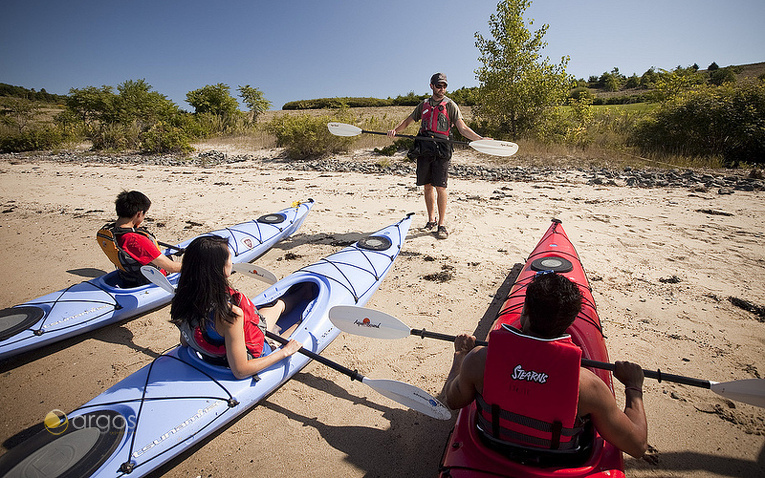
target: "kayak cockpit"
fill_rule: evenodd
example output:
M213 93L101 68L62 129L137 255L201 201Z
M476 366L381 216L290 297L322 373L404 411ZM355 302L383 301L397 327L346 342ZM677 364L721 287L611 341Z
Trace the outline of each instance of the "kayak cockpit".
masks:
M286 311L277 321L276 325L280 331L286 331L306 321L313 308L314 303L320 295L321 287L313 279L291 284L267 299L263 302L254 305L259 309L271 305L284 296L300 290L301 297L290 310ZM181 345L187 350L188 356L208 367L229 370L228 364L225 357L214 357L206 356L186 345ZM267 339L264 344L262 355L268 355L276 349L277 345L271 345ZM259 380L255 374L255 380Z

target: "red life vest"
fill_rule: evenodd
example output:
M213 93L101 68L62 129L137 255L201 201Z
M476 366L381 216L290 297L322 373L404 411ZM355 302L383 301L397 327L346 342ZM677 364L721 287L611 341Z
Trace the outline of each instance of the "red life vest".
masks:
M132 255L120 246L119 240L122 235L129 233L133 233L141 235L147 238L159 248L156 238L146 228L140 227L135 228L129 227L116 227L116 223L110 223L103 226L96 234L96 239L100 247L110 260L118 269L120 278L124 287L136 287L150 283L140 271L142 264Z
M187 322L183 322L180 327L182 335L190 347L206 357L219 360L225 359L226 353L224 338L218 334L214 327L214 322L204 321L198 321L193 326ZM244 317L244 334L246 347L252 358L259 358L263 351L265 336L260 327L260 315L250 300L244 295L233 289L228 289L231 296L231 302L242 309Z
M569 335L554 339L544 339L528 336L511 327L505 326L490 333L484 376L483 394L475 399L479 411L478 426L483 432L496 440L528 446L552 449L567 449L575 445L575 438L583 429L578 420L579 375L582 351L571 340Z
M431 133L437 137L444 139L449 139L451 126L451 120L449 116L447 105L449 100L445 98L435 107L431 106L429 99L424 100L422 111L420 134Z

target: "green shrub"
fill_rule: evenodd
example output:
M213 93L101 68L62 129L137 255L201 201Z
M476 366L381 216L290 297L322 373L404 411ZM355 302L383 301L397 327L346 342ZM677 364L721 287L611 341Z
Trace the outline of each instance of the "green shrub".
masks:
M381 107L393 105L393 101L384 99L375 98L353 97L337 97L333 98L321 98L309 100L302 100L289 102L283 105L282 110L295 110L318 109L356 107Z
M729 67L724 68L719 68L713 71L709 71L709 83L713 85L718 86L722 85L725 83L735 83L737 78L736 77L736 73L733 68Z
M680 94L662 104L654 113L638 124L631 136L631 142L646 152L656 152L697 157L721 156L728 165L735 166L742 162L749 163L765 163L765 82L738 85L729 83L719 87L706 86Z
M584 98L590 100L594 100L594 96L588 88L583 86L579 86L570 91L568 97L571 101L571 99L578 101L582 100Z
M278 115L266 124L266 130L275 136L277 141L277 146L284 147L288 155L294 159L308 159L320 157L331 153L348 151L355 137L340 137L332 135L327 128L327 123L338 120L327 115L316 117L305 115ZM348 118L342 118L343 122L350 122Z
M158 122L147 131L141 134L141 151L148 153L170 153L174 152L183 153L193 152L188 135L178 127L170 125L164 122Z
M0 138L0 152L16 152L40 150L53 149L60 145L66 139L59 128L48 126L34 128L27 128L22 133L8 131L4 131Z
M108 123L101 126L98 130L91 134L91 138L94 150L116 151L131 150L138 149L140 142L140 130L136 124L124 125L120 123Z

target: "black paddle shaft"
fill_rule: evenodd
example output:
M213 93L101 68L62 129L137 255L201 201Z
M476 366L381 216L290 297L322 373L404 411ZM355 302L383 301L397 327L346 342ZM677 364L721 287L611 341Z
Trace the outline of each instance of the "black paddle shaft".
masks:
M362 382L365 377L356 371L347 368L341 365L318 354L301 347L299 350L300 353L333 369L350 377L352 381L355 380ZM266 331L266 336L282 344L283 345L288 343L288 340L280 336L269 331Z
M443 142L462 145L469 145L469 142L451 140L449 139L438 138L423 136L418 136L401 134L397 134L396 137L401 137L414 139L418 139L428 141ZM364 133L382 135L387 135L387 133L383 132L370 131L366 130L362 130L361 132Z
M180 253L184 253L186 249L166 243L157 240L157 244L163 247L174 250Z
M696 387L710 389L712 385L710 381L666 373L662 373L661 370L643 370L645 377L658 380L660 382L665 381L683 384ZM410 329L410 334L424 338L431 338L454 342L456 336L427 331L423 329ZM607 370L614 372L615 365L611 363L603 362L582 358L581 362L582 366ZM476 340L476 345L487 346L489 342Z

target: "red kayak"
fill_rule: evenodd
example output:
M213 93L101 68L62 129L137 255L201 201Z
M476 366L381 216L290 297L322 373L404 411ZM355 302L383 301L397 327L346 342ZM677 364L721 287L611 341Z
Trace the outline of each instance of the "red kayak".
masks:
M493 476L512 477L624 477L622 451L604 440L595 431L590 445L571 464L546 466L524 464L486 446L476 427L476 406L474 402L461 410L446 445L439 470L441 477L489 477ZM582 349L582 357L608 363L608 354L599 319L590 287L576 250L569 240L559 221L554 219L551 225L531 254L513 286L492 328L498 330L504 323L520 328L519 320L524 301L526 286L538 272L551 270L564 275L579 286L582 297L582 310L567 332L575 343ZM610 372L598 369L590 369L606 383L613 393L613 385Z

